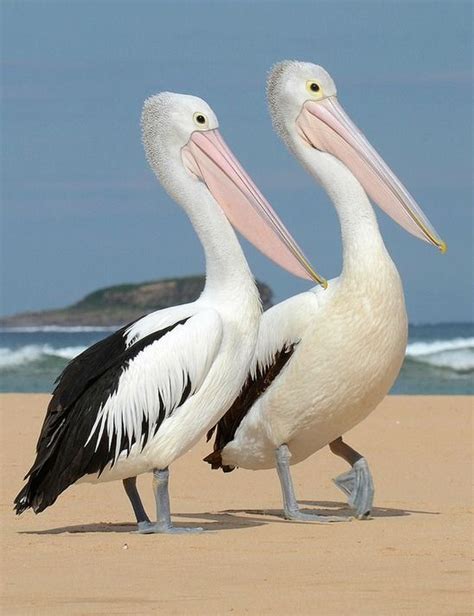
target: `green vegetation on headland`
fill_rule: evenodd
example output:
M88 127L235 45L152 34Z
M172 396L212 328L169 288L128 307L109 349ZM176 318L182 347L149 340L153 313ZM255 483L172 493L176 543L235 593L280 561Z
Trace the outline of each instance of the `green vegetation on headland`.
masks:
M78 302L68 307L61 309L24 313L6 317L0 319L0 326L7 327L45 326L49 325L68 326L101 326L120 325L134 320L145 314L164 308L194 301L202 291L204 284L204 275L187 277L167 279L135 284L124 284L100 289L91 293ZM262 282L257 282L264 310L272 305L272 290Z

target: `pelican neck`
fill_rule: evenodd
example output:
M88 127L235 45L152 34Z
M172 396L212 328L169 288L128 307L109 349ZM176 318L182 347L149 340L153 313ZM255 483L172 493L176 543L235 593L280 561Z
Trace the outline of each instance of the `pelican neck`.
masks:
M247 290L253 294L256 288L254 279L235 233L225 214L204 183L199 182L195 195L186 196L181 202L192 224L204 249L206 269L206 280L203 295L207 297L232 297L236 295L240 298Z
M385 263L393 265L381 235L374 210L365 191L360 183L347 167L332 155L313 149L292 140L292 148L298 158L316 181L325 189L335 208L340 221L343 251L343 266L341 278L345 279L360 276L380 267Z

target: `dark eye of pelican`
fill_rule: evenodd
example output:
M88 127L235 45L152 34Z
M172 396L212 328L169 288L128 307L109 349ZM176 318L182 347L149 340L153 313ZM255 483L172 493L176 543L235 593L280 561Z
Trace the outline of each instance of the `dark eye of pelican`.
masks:
M200 114L198 114L195 119L196 119L196 122L200 124L205 124L206 120L204 116Z
M310 85L310 87L311 91L316 92L318 92L320 90L320 86L315 82L312 82Z

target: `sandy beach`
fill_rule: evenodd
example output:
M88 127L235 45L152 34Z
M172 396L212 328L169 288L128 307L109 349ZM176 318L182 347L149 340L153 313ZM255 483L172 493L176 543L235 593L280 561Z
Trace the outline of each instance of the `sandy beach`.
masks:
M274 471L252 472L238 470L228 475L211 470L201 460L210 448L203 442L173 465L171 475L171 499L175 523L202 526L208 532L189 536L134 535L133 514L120 483L73 486L50 509L37 516L29 512L18 518L12 513L12 502L34 457L34 447L49 396L37 394L5 394L1 396L1 458L2 614L246 614L467 615L472 613L472 397L389 397L366 421L347 435L347 441L367 456L377 485L373 519L326 525L286 522L279 517L281 504L278 480ZM330 479L346 469L344 462L324 450L292 469L301 507L350 516L342 495ZM140 490L150 514L154 513L150 476L140 477Z

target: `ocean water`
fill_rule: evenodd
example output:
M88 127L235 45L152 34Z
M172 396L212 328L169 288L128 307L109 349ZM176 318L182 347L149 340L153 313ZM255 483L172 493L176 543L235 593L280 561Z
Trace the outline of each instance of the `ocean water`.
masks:
M410 325L409 342L405 361L399 377L391 393L404 394L474 394L474 323L446 323L444 324ZM68 362L93 343L110 334L116 328L69 327L33 327L0 330L0 392L51 392L56 378Z

